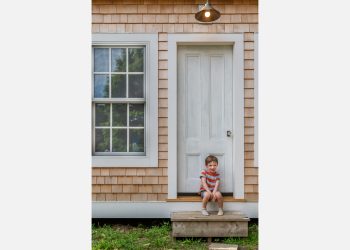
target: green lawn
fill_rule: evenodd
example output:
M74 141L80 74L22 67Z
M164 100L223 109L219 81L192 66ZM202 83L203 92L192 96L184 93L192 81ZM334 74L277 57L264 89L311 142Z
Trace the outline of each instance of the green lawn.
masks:
M163 225L148 227L141 225L136 227L121 225L109 225L97 226L93 224L92 229L92 250L107 250L128 249L132 250L155 249L207 249L207 242L206 238L182 238L174 241L171 236L171 227L170 222L163 222ZM212 242L229 243L236 244L240 246L245 246L247 250L253 250L257 248L258 244L258 225L253 223L249 225L249 238L214 238Z

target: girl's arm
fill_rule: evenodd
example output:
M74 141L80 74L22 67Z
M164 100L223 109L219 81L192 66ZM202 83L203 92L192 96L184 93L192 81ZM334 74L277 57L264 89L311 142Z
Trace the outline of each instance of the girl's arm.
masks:
M214 191L213 189L213 193L217 192L219 187L219 180L217 180L215 186Z
M219 186L219 182L221 181L217 180L215 186L214 190L213 191L213 195L214 195L213 200L214 202L216 198L215 194L218 190Z
M202 177L201 180L202 185L206 191L210 193L211 194L212 194L206 182L206 177Z

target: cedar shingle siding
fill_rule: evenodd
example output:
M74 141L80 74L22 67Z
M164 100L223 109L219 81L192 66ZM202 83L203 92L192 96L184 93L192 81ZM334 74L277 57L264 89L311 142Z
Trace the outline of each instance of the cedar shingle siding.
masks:
M124 33L141 32L158 33L159 43L159 70L158 74L159 80L158 120L159 132L158 144L159 152L158 168L103 168L93 167L92 172L92 201L157 201L165 201L167 197L168 133L168 59L168 38L167 34L176 32L207 33L230 33L235 32L244 33L244 65L245 69L244 74L245 98L244 102L245 146L245 200L250 201L258 201L258 168L254 168L254 32L258 32L258 2L254 0L234 0L210 1L221 13L220 19L209 25L197 23L193 14L197 12L198 4L203 4L205 0L121 0L117 1L111 0L92 0L92 33Z

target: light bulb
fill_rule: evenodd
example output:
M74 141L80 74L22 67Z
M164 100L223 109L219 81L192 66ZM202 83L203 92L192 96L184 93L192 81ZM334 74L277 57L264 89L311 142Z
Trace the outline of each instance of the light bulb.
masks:
M210 17L210 12L208 11L205 12L205 17Z

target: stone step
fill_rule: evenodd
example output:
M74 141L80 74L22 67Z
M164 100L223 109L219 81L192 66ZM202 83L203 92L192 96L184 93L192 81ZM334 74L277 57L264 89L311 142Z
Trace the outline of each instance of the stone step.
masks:
M224 211L224 216L219 216L215 214L218 212L210 212L210 216L203 216L200 211L191 211L187 212L175 212L171 214L172 228L172 236L175 237L248 237L248 223L250 219L242 213L238 211Z
M217 243L211 243L208 248L208 250L238 250L238 245L229 244Z

